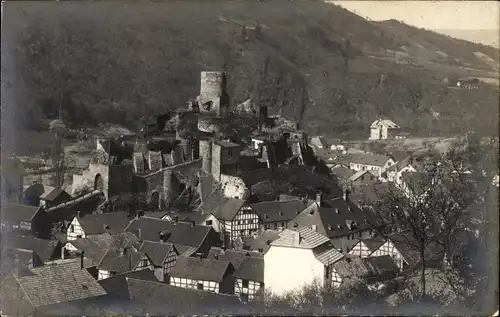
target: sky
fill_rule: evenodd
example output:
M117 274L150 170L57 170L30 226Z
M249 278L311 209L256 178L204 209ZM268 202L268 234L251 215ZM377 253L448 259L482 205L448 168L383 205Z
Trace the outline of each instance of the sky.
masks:
M449 29L458 30L474 30L483 29L492 30L499 29L500 2L496 1L331 1L365 18L376 21L383 20L395 19L416 27L437 30L445 30Z

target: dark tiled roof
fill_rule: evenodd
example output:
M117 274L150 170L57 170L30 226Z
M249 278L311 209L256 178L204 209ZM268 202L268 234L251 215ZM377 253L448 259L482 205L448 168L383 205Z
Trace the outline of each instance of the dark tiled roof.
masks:
M261 257L245 257L239 266L234 273L234 277L249 280L259 282L264 282L264 259Z
M129 220L124 212L113 212L109 213L97 214L92 214L86 215L82 217L78 220L82 228L86 235L91 235L105 233L105 232L112 233L116 233L123 232L128 225L129 224Z
M387 237L401 254L406 262L410 265L416 265L420 263L420 255L419 250L414 246L418 244L413 237L408 233L399 233L397 234L393 234ZM443 257L444 251L442 247L436 243L432 243L428 245L425 251L426 261L432 262L436 261L440 261Z
M295 218L299 214L307 207L305 203L301 200L297 199L297 200L280 201L276 201L262 202L251 204L250 206L254 212L258 215L262 222L276 222L283 221L287 222Z
M2 217L1 221L11 224L18 224L22 221L30 222L34 216L38 211L41 208L32 206L9 203L6 203L2 209Z
M83 251L85 259L86 258L93 262L92 263L93 265L97 265L101 261L104 256L107 250L100 247L88 239L75 239L77 240L70 241L71 245L73 245L79 252Z
M83 195L74 199L69 202L60 204L51 208L47 209L47 212L51 218L55 221L61 221L65 220L70 221L76 216L79 210L82 215L89 214L97 210L98 206L103 202L104 197L101 191L96 190L96 191Z
M362 210L350 201L346 201L341 198L328 200L321 203L321 207L316 203L307 208L296 218L288 224L288 228L294 228L296 223L299 228L306 226L316 225L318 232L330 238L338 237L362 230L373 228L376 220L372 214Z
M173 222L151 218L141 217L133 221L130 224L125 231L132 232L137 229L141 229L142 239L152 241L159 241L161 232L169 235L166 241L175 245L180 244L198 248L206 238L212 228L211 226L193 225L191 223L179 222Z
M145 254L141 252L137 252L129 248L122 255L119 250L112 249L108 249L105 254L101 261L97 266L100 269L113 272L122 273L130 271L134 269L139 265L140 261Z
M213 293L205 291L177 287L163 283L139 280L131 278L127 278L127 282L131 300L150 306L158 305L162 305L164 308L163 314L174 315L180 314L184 315L197 314L201 312L222 311L226 310L232 312L241 306L239 299L235 296Z
M262 256L261 254L249 251L226 250L224 251L218 248L212 248L209 253L207 258L212 260L227 261L231 263L236 270L247 257L257 258L261 258Z
M37 238L29 234L23 235L14 234L10 234L7 241L5 242L4 246L20 249L29 250L33 251L39 257L42 262L47 262L55 252L60 242L56 240L42 239Z
M170 273L172 277L181 277L200 280L220 282L224 279L226 272L235 270L229 261L223 261L194 257L186 257L182 256L178 257L177 261Z
M110 296L116 298L129 299L130 297L127 280L129 278L137 280L141 280L154 282L158 282L158 281L153 271L145 269L145 270L128 272L116 275L112 277L98 281L98 282Z
M332 174L341 179L347 179L353 175L356 172L346 167L336 167L331 169Z
M106 295L105 291L89 273L85 269L81 269L76 262L68 262L63 264L47 265L31 269L32 275L19 277L17 279L30 302L35 307L44 306L57 303L66 302L88 298Z
M149 241L144 241L139 249L139 251L144 253L151 259L152 263L156 266L163 266L164 263L169 253L174 247L171 243L165 243Z
M380 167L384 166L386 162L390 159L388 156L376 154L366 153L362 154L358 154L353 156L351 160L351 163L367 165L380 166Z
M38 183L30 186L25 190L23 194L25 199L28 199L39 198L46 193L50 193L54 188L54 187L44 185L40 183Z
M366 176L369 177L371 176L372 178L377 177L374 174L367 170L362 170L358 171L349 177L349 181L351 181L353 182L357 180L361 177L365 175L366 174L370 174Z
M66 192L61 189L62 188L56 187L46 195L42 195L40 198L47 201L51 202L60 197L64 199L68 199L72 197Z
M232 198L222 197L221 198L218 205L213 211L204 210L211 213L218 219L229 221L233 220L236 215L245 202L244 200Z
M263 254L264 252L265 254L270 247L270 243L278 239L279 237L279 232L275 230L266 230L261 233L254 239L251 242L250 246L250 250L255 251L262 249Z
M380 236L376 236L370 239L361 240L368 249L372 252L376 251L379 248L386 242L386 239Z
M349 195L350 200L355 203L359 203L359 201L363 202L372 202L379 201L382 197L383 193L385 193L389 188L390 184L388 183L377 182L372 184L365 184L358 186L354 187Z
M113 233L115 234L106 233L97 235L93 235L86 238L94 243L98 246L105 249L111 248L115 248L115 249L119 248L132 246L139 247L139 240L136 235L130 232L121 232L119 233Z

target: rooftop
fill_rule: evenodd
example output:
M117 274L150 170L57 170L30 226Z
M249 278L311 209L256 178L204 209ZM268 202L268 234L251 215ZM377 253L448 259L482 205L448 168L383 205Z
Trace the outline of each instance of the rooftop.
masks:
M329 242L329 239L323 235L320 234L307 227L302 227L301 229L295 230L286 229L279 234L279 238L271 243L271 246L293 247L298 248L313 249L325 243Z
M196 257L191 257L179 256L176 263L172 268L170 274L173 277L181 277L199 280L221 282L224 278L228 270L234 270L234 268L230 262Z
M368 153L362 153L364 154L359 153L361 154L352 155L350 162L352 163L359 164L377 166L382 167L386 164L389 159L390 161L390 157L383 155Z
M78 221L86 235L92 235L104 233L106 232L111 233L118 233L123 232L126 227L129 225L129 220L124 212L109 212L111 213L95 214L88 214L84 216L79 218Z

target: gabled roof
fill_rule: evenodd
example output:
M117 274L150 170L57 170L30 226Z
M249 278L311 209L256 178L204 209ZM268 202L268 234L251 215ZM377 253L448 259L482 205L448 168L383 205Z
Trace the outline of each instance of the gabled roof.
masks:
M140 261L145 255L146 253L138 252L130 248L126 248L122 255L119 250L113 249L108 249L98 265L97 264L98 269L113 272L122 273L130 271L135 269L139 265Z
M40 197L41 200L49 201L50 202L55 200L56 199L61 198L66 199L70 199L71 197L69 194L60 188L58 186L51 191L47 193L42 194Z
M199 247L205 240L210 231L213 230L211 226L193 225L192 223L178 222L177 223L153 218L141 217L132 221L125 231L131 232L140 229L143 240L156 241L160 241L160 233L164 233L167 238L167 242L177 245L184 245L192 247Z
M40 239L33 236L29 234L23 235L10 233L8 237L8 240L4 242L4 246L20 249L29 250L33 251L39 257L42 262L48 261L53 254L60 243L58 240Z
M331 173L338 177L339 178L344 179L348 179L353 175L355 174L355 171L350 169L346 167L338 166L340 167L335 167L331 169Z
M359 240L372 252L373 252L379 249L386 241L386 239L380 236L373 236L375 237L369 239Z
M228 221L232 221L242 206L244 205L245 201L240 199L221 197L217 206L211 211L205 209L205 212L208 212L215 216L218 219Z
M279 232L275 230L265 230L252 240L249 246L251 251L257 251L261 249L263 253L266 253L269 248L271 243L279 238Z
M369 174L368 176L372 175L370 176L377 177L374 174L367 170L362 170L358 171L351 176L349 178L350 181L355 181L365 174Z
M174 244L149 241L144 241L138 251L145 253L151 260L154 266L163 266L167 258L170 251L175 249Z
M370 128L376 128L380 125L384 126L390 129L392 129L396 128L396 129L400 128L399 126L392 121L388 119L378 119L371 124Z
M234 277L257 282L264 282L264 261L263 257L253 257L249 256L244 258L239 266L234 273Z
M229 311L234 311L234 308L238 308L241 304L239 300L236 296L227 295L198 290L177 287L163 283L140 280L132 278L127 278L129 297L130 300L149 306L154 306L158 305L164 307L163 314L173 315L180 314L185 315L211 311L215 309L219 310L223 307Z
M414 237L412 237L410 233L396 233L398 234L393 234L387 237L389 241L393 244L398 251L403 257L406 263L410 265L415 265L420 263L420 255L417 248L415 248L416 242ZM426 261L438 261L442 259L444 254L443 247L436 243L432 243L427 246L425 251Z
M326 266L328 266L340 260L344 257L344 255L338 251L332 246L328 244L324 244L324 245L318 247L313 250L313 252L316 258L322 263Z
M55 189L56 188L52 186L48 186L40 183L37 183L30 186L24 190L24 197L29 199L32 198L40 198L45 195L49 194L51 191Z
M89 273L85 269L81 269L79 265L75 262L65 262L67 263L47 265L30 269L31 274L15 278L33 307L39 307L59 303L106 295L105 291Z
M98 282L103 288L111 297L116 298L129 299L130 295L128 287L127 278L138 280L148 281L153 282L159 282L155 275L153 271L145 269L147 270L134 271L118 274L109 278L99 280Z
M391 158L387 156L383 155L376 154L370 153L359 153L361 154L352 155L352 157L350 161L352 163L365 165L369 165L383 167Z
M271 246L275 246L292 247L298 248L313 249L330 241L328 238L306 227L303 227L298 230L294 230L286 229L279 234L279 238L271 243ZM296 243L298 239L298 244Z
M225 250L218 248L211 248L207 257L209 259L217 260L222 261L228 261L232 264L235 269L237 269L245 259L249 257L256 258L262 258L262 255L258 253L249 251Z
M303 200L297 199L294 200L278 201L269 201L250 204L251 209L258 215L262 222L287 222L293 219L307 207Z
M111 233L116 233L123 232L128 225L129 224L129 220L124 212L109 212L111 213L95 214L89 214L79 218L78 221L86 235L92 235L104 233L106 232Z
M321 203L321 208L316 202L307 208L296 218L288 224L288 228L300 227L310 227L315 224L317 232L330 238L338 237L362 230L373 228L376 223L376 219L366 211L362 210L350 201L346 201L341 198L328 200Z
M229 261L222 261L203 258L195 257L191 257L179 256L176 263L172 268L170 274L173 277L180 277L199 280L208 281L221 282L224 278L227 271L232 271L235 269Z
M38 207L18 204L8 203L2 208L2 217L1 221L4 223L13 224L19 224L21 221L30 222L38 211L41 209Z

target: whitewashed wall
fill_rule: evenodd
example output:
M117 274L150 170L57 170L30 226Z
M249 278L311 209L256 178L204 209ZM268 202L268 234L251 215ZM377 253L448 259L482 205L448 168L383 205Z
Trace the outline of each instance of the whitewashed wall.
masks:
M171 285L190 289L201 289L197 286L200 284L203 286L202 290L209 291L217 293L219 293L219 283L217 282L211 281L197 280L179 277L170 276L170 283Z

